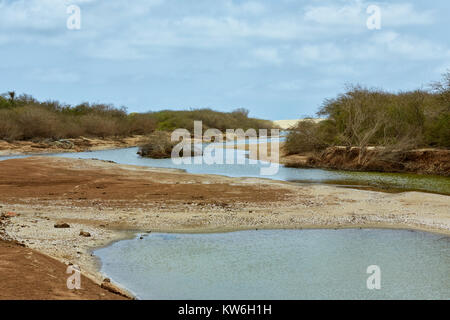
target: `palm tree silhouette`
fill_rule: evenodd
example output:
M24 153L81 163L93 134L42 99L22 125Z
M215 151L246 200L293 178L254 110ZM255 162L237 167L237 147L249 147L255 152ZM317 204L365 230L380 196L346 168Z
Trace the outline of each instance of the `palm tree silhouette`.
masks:
M13 104L15 102L15 98L16 94L14 91L9 91L8 93L10 102Z

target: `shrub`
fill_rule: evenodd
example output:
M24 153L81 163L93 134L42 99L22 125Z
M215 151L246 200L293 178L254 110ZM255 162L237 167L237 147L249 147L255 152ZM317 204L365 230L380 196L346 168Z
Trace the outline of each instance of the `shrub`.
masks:
M134 113L129 116L129 124L128 133L130 134L134 134L143 135L151 133L155 131L157 124L155 119L150 116L152 115L146 114L140 114Z
M328 146L339 145L349 147L359 147L360 155L364 156L369 146L383 146L388 153L392 150L408 150L418 147L427 147L450 148L450 72L444 76L444 81L433 85L433 91L418 90L407 92L391 93L376 89L369 89L358 86L350 87L344 94L340 94L336 98L325 100L318 113L319 116L324 116L328 119L317 124L302 122L287 136L286 149L289 153L295 153L322 150Z
M305 120L298 123L287 137L284 147L286 152L289 154L303 153L304 152L320 151L324 149L331 144L332 135L325 129L329 128L328 124L315 123L314 121L310 120Z
M22 137L23 133L21 129L16 123L14 116L14 112L13 112L9 110L0 109L0 139L2 139L10 141L18 139Z
M164 132L159 131L148 137L146 144L140 147L138 153L139 154L144 157L157 158L170 158L173 147L176 145L176 142L171 142L170 135Z
M91 114L87 114L89 115L84 115L80 117L79 121L86 135L101 137L116 136L121 135L120 125L117 120L111 117L103 117L99 115Z
M219 112L208 109L201 109L185 111L176 111L166 110L141 114L135 113L127 114L125 107L117 108L109 104L96 104L82 103L75 106L65 105L55 101L40 102L29 95L24 94L17 96L14 91L0 95L0 138L11 140L21 139L26 140L37 138L75 138L81 136L105 137L112 136L124 136L137 134L144 135L153 133L156 129L170 131L179 128L185 128L193 132L194 120L203 121L203 129L216 128L221 130L241 128L245 129L252 128L272 128L272 122L248 117L248 111L244 109L238 109L231 113Z
M45 138L62 138L62 125L57 116L57 115L43 108L35 106L26 106L15 109L15 120L16 124L21 130L21 134L20 139Z

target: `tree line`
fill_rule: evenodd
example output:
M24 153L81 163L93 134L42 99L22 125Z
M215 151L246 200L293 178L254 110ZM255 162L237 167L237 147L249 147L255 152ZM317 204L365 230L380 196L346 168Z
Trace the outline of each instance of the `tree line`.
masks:
M450 148L450 71L446 71L441 82L432 83L428 90L418 90L393 93L378 89L371 89L358 85L348 87L345 93L340 94L334 98L325 100L317 113L324 121L316 122L307 120L298 123L288 135L285 147L288 154L322 151L331 146L358 147L362 157L369 146L382 147L386 150L409 150L422 147L445 148Z
M215 128L222 130L238 128L249 129L272 128L273 125L271 121L252 118L248 117L248 110L240 108L232 112L220 112L209 109L197 109L181 111L164 110L155 112L139 113L128 113L125 107L117 108L110 104L95 103L97 104L83 103L74 106L61 103L57 101L40 101L27 94L18 95L13 91L0 95L0 138L7 141L40 139L45 138L55 139L84 137L119 137L135 135L146 135L158 130L163 131L169 131L179 128L193 129L193 120L202 120L204 129Z

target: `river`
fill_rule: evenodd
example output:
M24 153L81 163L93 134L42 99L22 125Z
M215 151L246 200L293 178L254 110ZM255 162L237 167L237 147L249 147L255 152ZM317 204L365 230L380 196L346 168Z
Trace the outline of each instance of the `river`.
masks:
M94 252L102 261L102 272L130 290L140 299L450 299L450 238L427 233L395 230L348 229L344 230L267 230L209 234L150 234L130 240L123 240ZM372 265L379 266L381 289L367 289L367 268Z
M280 230L246 231L212 234L153 234L139 235L134 239L120 241L94 252L102 262L101 271L114 281L124 286L141 299L450 299L450 238L429 233L400 230L363 229L359 230ZM450 194L450 178L405 174L333 171L329 170L289 168L280 166L277 175L261 177L301 183L324 183L356 188L371 188L392 192L400 192L412 190ZM92 158L133 165L182 169L194 174L215 174L233 177L260 177L259 168L268 164L262 161L257 164L174 165L170 159L156 159L142 158L136 154L137 147L113 150L56 154L50 156L88 159ZM381 289L369 290L366 285L367 269L371 265L379 266L381 273ZM236 150L234 157L246 158L246 151ZM0 159L21 158L26 156L0 157Z

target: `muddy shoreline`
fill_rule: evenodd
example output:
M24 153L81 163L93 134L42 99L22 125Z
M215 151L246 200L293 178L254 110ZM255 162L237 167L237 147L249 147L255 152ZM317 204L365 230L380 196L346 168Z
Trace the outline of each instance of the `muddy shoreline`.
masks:
M448 210L449 196L415 192L392 194L319 185L302 185L280 181L252 178L230 178L222 176L188 174L179 170L122 165L96 160L88 160L40 157L0 161L0 213L12 213L3 227L6 236L66 264L71 263L81 266L83 273L98 284L102 283L104 276L99 271L99 263L92 253L95 249L119 240L132 237L137 233L158 232L225 232L241 230L270 229L343 228L381 228L418 230L450 235L450 214ZM71 227L61 229L53 227L60 223L66 223ZM89 233L89 237L80 236L81 231Z

